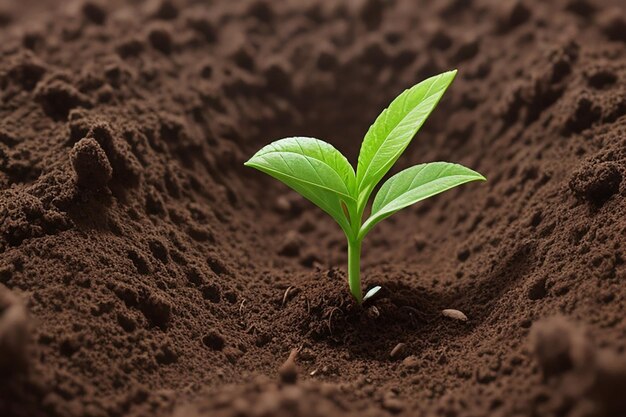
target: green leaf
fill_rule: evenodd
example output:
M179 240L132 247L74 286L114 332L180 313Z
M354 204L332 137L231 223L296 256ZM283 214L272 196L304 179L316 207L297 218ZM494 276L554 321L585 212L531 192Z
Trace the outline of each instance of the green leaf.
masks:
M255 168L281 181L311 201L332 216L346 232L350 229L350 223L345 213L345 209L349 212L356 206L355 191L355 172L347 160L339 151L329 144L318 139L303 137L293 137L279 140L264 147L255 154L245 165ZM342 202L346 205L346 209L342 206Z
M365 236L374 225L398 211L415 203L470 181L486 181L481 174L461 165L444 162L433 162L414 166L402 171L388 179L380 189L374 200L370 217L362 226L359 237Z
M456 74L456 70L440 74L425 80L400 94L378 117L368 130L361 147L358 162L356 178L358 186L358 203L360 210L364 207L373 189L397 160L438 103L444 93L453 80Z

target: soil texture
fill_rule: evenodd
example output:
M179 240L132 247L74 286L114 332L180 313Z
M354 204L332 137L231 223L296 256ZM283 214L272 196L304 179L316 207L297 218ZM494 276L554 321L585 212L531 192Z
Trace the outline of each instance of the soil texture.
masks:
M0 415L21 417L234 416L473 416L626 417L626 8L621 0L306 0L196 1L192 0L62 1L0 1ZM439 160L461 163L486 175L487 183L469 184L409 208L380 224L365 240L362 270L365 286L381 285L383 290L363 307L355 305L346 287L346 240L329 217L275 180L243 166L243 162L269 141L288 136L315 136L333 144L355 162L364 132L383 108L404 89L427 77L457 67L458 77L393 171L418 163Z

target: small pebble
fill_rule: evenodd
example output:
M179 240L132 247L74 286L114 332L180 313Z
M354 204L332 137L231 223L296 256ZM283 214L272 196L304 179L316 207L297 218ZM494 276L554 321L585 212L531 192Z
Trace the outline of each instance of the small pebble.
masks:
M468 320L467 316L462 312L458 310L452 309L444 309L442 312L443 316L451 318L457 320L465 322L469 321Z
M406 351L407 347L405 343L399 343L391 350L390 354L390 358L393 359L399 359L405 356Z
M277 212L285 214L290 212L291 208L292 208L291 204L289 200L286 196L281 196L276 199L274 206Z
M402 364L405 368L409 369L414 370L419 368L420 363L419 359L416 356L412 355L411 356L407 356L402 362Z

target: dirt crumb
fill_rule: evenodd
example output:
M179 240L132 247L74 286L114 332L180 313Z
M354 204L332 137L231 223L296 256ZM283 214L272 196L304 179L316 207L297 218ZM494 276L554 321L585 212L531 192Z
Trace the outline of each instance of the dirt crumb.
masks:
M31 325L26 309L21 300L4 285L0 283L0 368L2 375L9 376L14 372L23 371L28 364L30 348L29 348Z
M581 328L562 317L555 317L537 323L532 327L531 342L535 355L546 377L555 379L551 382L558 388L558 398L553 399L554 404L564 401L575 415L585 415L597 417L606 417L618 415L626 408L626 402L622 394L622 387L626 380L626 357L608 349L597 349Z
M295 360L298 354L298 350L296 348L290 352L288 359L279 367L278 372L281 382L285 384L295 384L297 380L298 372Z
M76 174L78 184L86 188L96 190L107 185L112 177L113 171L109 161L104 151L94 139L90 138L83 138L75 144L70 152L70 158Z
M571 179L569 185L571 189L578 198L588 201L593 204L600 205L610 198L619 191L620 186L622 179L622 174L616 165L611 162L603 162L597 163L589 162L574 174Z

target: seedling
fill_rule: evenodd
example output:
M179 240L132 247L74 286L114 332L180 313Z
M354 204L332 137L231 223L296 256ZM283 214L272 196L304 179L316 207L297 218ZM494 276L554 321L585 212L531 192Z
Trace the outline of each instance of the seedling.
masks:
M359 304L363 301L360 277L360 263L362 240L376 224L400 210L422 200L467 182L486 179L480 174L461 165L444 162L436 162L421 164L408 168L390 177L381 187L374 199L369 218L363 223L362 219L369 199L376 186L398 159L433 110L456 75L455 69L427 79L400 94L378 117L368 130L361 146L356 173L346 158L331 145L318 139L306 137L290 137L273 142L259 150L245 165L255 168L281 181L318 206L334 218L344 232L348 242L348 275L350 291Z

